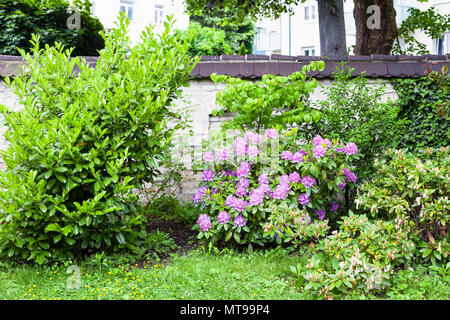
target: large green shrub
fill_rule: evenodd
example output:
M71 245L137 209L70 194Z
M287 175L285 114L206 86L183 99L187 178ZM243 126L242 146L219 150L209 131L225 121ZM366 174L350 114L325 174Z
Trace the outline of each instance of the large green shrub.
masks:
M373 160L378 155L390 144L401 122L396 119L399 109L389 102L383 102L383 95L386 87L379 81L376 86L371 85L366 77L362 74L354 78L350 77L354 69L341 65L333 74L333 82L323 90L324 98L313 104L322 112L321 120L311 126L302 128L305 134L309 139L318 134L331 139L338 138L356 143L362 156L356 163L356 172L360 179L365 179L373 173Z
M99 32L103 30L103 27L99 20L90 15L90 1L82 0L77 0L73 2L74 7L80 12L80 29L74 28L72 30L68 28L67 23L73 12L69 8L69 2L64 0L0 0L0 54L15 55L19 54L18 49L22 49L29 52L32 48L30 41L32 38L32 34L40 35L40 42L42 46L46 44L53 45L56 40L61 43L66 47L75 47L72 53L73 56L98 56L98 50L104 48L104 41Z
M179 118L171 106L174 99L181 95L181 86L185 86L194 64L188 53L189 44L170 35L171 24L166 22L163 34L157 37L149 26L142 34L142 43L130 48L127 34L128 20L122 17L117 26L105 38L105 47L100 53L96 68L90 68L82 58L70 59L71 50L64 50L60 43L53 47L39 48L39 37L34 37L32 55L20 51L28 65L26 72L7 83L20 100L24 110L17 112L3 111L9 130L5 133L11 147L2 154L8 169L0 177L0 255L43 263L49 260L75 256L95 250L104 251L116 251L124 248L133 249L139 235L146 235L139 229L144 217L137 211L136 198L130 188L140 188L159 174L159 165L168 155L172 135L178 127L168 125ZM75 67L79 67L79 74L75 76Z
M450 126L448 120L441 118L437 113L439 108L450 100L450 92L442 87L448 85L449 79L449 75L444 75L442 80L430 77L423 77L416 79L397 79L392 82L399 97L396 103L400 109L398 117L406 120L401 129L397 132L394 146L398 148L405 149L412 152L418 151L427 147L433 147L449 146L450 140Z
M359 195L356 202L358 208L368 211L372 215L376 217L406 221L414 227L415 240L423 258L434 260L446 260L450 253L449 234L450 210L450 157L448 148L443 147L434 149L428 148L422 153L415 155L404 152L406 151L389 149L384 153L385 159L376 160L377 176L370 181L360 186L358 190Z

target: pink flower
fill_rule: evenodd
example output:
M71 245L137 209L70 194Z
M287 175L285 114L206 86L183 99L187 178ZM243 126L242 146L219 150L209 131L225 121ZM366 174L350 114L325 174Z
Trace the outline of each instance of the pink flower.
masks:
M312 144L315 146L320 146L323 142L323 138L319 135L318 135L314 137L313 140Z
M306 193L302 193L298 198L298 202L303 205L307 205L310 201L308 195Z
M205 214L201 214L198 219L197 221L200 227L201 231L205 232L209 230L211 227L211 223L210 218L209 216Z
M238 156L245 156L246 152L246 144L245 139L241 137L237 137L234 141L235 154Z
M319 158L323 157L324 155L325 157L326 152L325 148L323 146L319 145L320 146L315 146L313 150L314 157Z
M264 173L262 173L258 178L258 182L261 184L267 184L269 183L269 179L268 174Z
M303 177L301 181L305 188L311 188L315 185L316 181L315 178L309 177L310 176L307 176Z
M204 153L203 158L204 161L207 162L214 162L215 160L215 156L214 152L211 151L209 152Z
M295 152L292 156L292 162L297 163L299 163L303 161L303 156L302 152Z
M209 181L213 179L215 175L214 174L211 170L205 170L204 172L203 170L202 176L202 180L205 181Z
M293 183L295 183L299 182L301 178L300 179L300 175L296 172L294 172L289 175L289 181Z
M281 155L281 158L287 161L288 161L292 160L292 156L293 156L291 152L286 150L287 151L283 151Z
M242 215L239 215L234 218L233 223L235 226L242 227L246 225L246 221L243 217Z
M264 133L266 133L266 137L269 139L276 138L278 137L278 133L276 129L269 129Z
M225 211L221 211L218 215L217 219L221 224L225 224L229 221L230 217L230 215Z
M244 163L241 163L239 167L238 167L236 171L237 175L237 177L246 177L249 173L251 169L251 165L247 162L242 162Z
M247 152L249 157L252 158L256 157L258 155L259 151L258 147L254 146L249 146Z
M358 149L355 143L351 142L348 142L344 148L344 152L348 155L356 155L358 153Z
M245 210L248 205L248 202L244 200L237 198L236 197L234 203L233 207L235 211L241 212Z
M219 160L227 160L229 156L228 151L226 149L222 149L218 151L217 155Z

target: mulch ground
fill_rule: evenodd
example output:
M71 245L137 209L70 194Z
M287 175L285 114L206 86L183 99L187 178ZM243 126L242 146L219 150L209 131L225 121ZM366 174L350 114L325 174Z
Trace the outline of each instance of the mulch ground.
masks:
M148 233L157 230L167 233L174 241L178 248L172 252L167 253L159 257L161 260L158 264L166 265L170 260L170 254L176 253L179 257L180 256L184 255L199 245L197 238L197 232L191 230L192 226L186 224L170 221L166 221L155 218L149 217L146 229ZM143 262L138 262L139 266L146 264L144 260Z

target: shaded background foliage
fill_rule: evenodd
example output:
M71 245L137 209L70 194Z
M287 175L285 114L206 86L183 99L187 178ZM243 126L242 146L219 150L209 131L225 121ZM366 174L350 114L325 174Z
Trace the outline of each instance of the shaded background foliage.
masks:
M41 46L53 45L56 40L67 47L75 47L72 56L98 56L98 51L105 47L104 41L100 34L104 28L98 19L91 16L90 11L91 3L86 0L78 0L74 1L73 5L80 13L81 28L70 30L67 26L68 18L75 12L69 8L69 3L64 0L0 0L0 54L9 55L19 55L18 48L29 52L33 46L30 43L32 33L40 35Z
M191 21L200 23L204 27L208 27L217 29L225 31L225 40L229 45L233 52L234 53L239 53L242 45L245 47L246 53L250 54L253 53L254 42L255 32L255 27L253 22L247 16L240 24L231 24L227 23L224 17L226 17L226 15L223 11L218 13L216 16L203 14L202 16L194 15L190 17Z
M202 27L199 23L195 22L191 22L187 30L179 30L179 29L175 31L176 36L178 36L186 40L190 40L191 42L189 50L189 54L192 56L215 55L230 54L234 53L231 48L225 39L226 35L224 31L208 27Z

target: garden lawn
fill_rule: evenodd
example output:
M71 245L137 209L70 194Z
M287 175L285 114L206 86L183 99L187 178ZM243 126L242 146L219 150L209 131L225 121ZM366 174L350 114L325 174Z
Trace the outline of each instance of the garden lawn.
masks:
M55 268L22 266L18 268L11 268L0 270L0 299L127 299L265 299L299 299L303 296L295 289L294 280L289 271L290 266L303 261L299 256L281 256L266 254L255 255L227 253L219 255L208 255L198 250L180 258L174 258L165 266L147 263L139 268L135 266L130 267L118 266L113 268L81 266L81 284L79 289L68 289L67 284L70 274L66 274L66 267Z
M67 284L70 274L66 273L66 267L61 266L56 268L23 266L16 268L0 266L0 299L63 300L67 299L88 300L104 299L108 300L117 299L137 300L150 299L180 299L284 299L313 299L309 294L296 287L294 275L290 271L290 267L299 263L305 263L305 258L295 255L289 255L283 251L275 250L256 252L250 254L227 252L217 255L207 254L198 249L182 257L173 256L172 260L165 265L147 263L138 267L120 265L116 267L81 265L81 286L77 289L68 289ZM450 299L450 269L443 267L431 268L418 267L418 269L401 271L394 282L394 286L384 293L373 293L354 292L350 295L334 297L341 299Z

